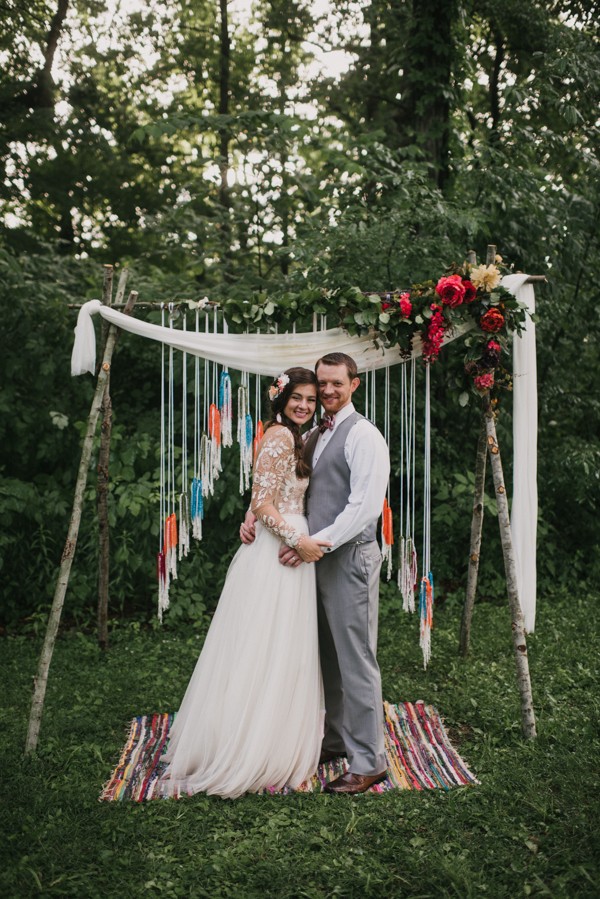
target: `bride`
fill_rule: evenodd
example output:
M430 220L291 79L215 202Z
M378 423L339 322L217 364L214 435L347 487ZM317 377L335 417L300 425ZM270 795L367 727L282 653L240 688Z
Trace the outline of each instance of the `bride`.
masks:
M313 418L317 403L317 381L313 371L295 366L280 374L269 391L272 410L258 453L254 470L251 507L258 520L254 543L240 546L232 561L205 643L171 730L169 744L162 761L169 763L160 783L161 795L172 796L202 792L233 798L268 787L298 786L317 769L323 732L324 708L318 650L315 574L313 564L289 568L277 561L281 542L295 548L305 563L317 561L323 554L321 547L330 544L310 538L303 510L310 468L303 458L301 428Z

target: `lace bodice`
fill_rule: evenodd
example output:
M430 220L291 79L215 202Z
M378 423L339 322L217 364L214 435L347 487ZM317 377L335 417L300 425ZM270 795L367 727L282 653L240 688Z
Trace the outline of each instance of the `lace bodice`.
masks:
M254 468L251 509L263 525L289 546L296 547L301 535L285 521L285 514L304 514L304 497L308 484L308 478L299 479L296 473L296 463L293 437L289 429L283 426L273 426L265 433Z

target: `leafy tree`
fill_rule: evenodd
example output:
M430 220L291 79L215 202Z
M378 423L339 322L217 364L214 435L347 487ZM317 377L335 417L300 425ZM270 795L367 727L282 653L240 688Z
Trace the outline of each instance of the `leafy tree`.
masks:
M154 2L109 22L104 2L35 1L3 8L0 35L0 250L3 351L1 387L0 506L6 526L1 542L6 617L12 621L30 614L50 595L91 387L68 377L68 360L73 314L66 306L98 294L102 262L129 263L131 284L146 301L208 295L226 304L232 327L242 327L248 303L260 318L267 303L277 303L284 325L310 324L314 310L335 318L345 290L389 290L441 274L445 266L490 242L516 267L549 276L539 292L541 573L546 578L594 576L595 521L600 503L597 381L598 289L591 274L599 261L598 28L594 5L584 0L425 2L338 2L322 20L309 3L257 0L250 22L239 21L226 3ZM124 337L115 360L112 390L116 409L111 520L116 548L114 612L147 613L157 533L148 505L158 484L156 421L158 365L154 348ZM465 565L470 481L478 421L477 407L458 405L463 363L455 344L434 367L434 544L447 590L460 585ZM180 614L201 614L230 554L243 504L231 472L224 474L226 500L211 507L207 542L176 591ZM95 587L94 528L91 515L81 539L71 607L80 620L91 614ZM355 61L340 78L308 75L317 44L346 49ZM498 591L497 561L484 572L483 592ZM510 447L510 416L500 416L505 456Z

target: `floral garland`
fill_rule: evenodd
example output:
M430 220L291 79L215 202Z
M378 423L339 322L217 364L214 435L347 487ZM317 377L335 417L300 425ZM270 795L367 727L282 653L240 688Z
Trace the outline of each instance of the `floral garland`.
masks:
M383 347L397 347L406 358L410 358L415 338L420 338L425 364L433 364L438 357L444 338L466 322L475 325L465 337L465 370L471 390L482 396L501 387L511 388L510 374L501 364L503 354L508 351L510 336L521 333L527 318L526 307L500 284L502 276L511 271L497 255L494 264L487 265L465 262L451 265L441 278L411 285L409 289L380 293L365 292L355 287L328 289L307 289L271 297L260 295L252 302L229 298L223 304L228 320L240 324L291 327L309 315L320 314L327 316L330 326L339 325L351 335L372 335L376 344ZM459 401L463 404L469 400L466 391Z
M510 375L500 365L503 352L508 350L509 335L521 333L526 320L526 307L500 284L502 275L509 272L500 256L496 256L494 265L475 265L468 262L451 266L437 282L431 281L413 285L409 290L384 294L366 294L373 310L346 315L342 325L352 333L365 333L366 328L374 328L377 332L377 341L384 346L396 346L409 357L416 335L421 337L424 363L431 364L437 360L445 336L461 324L472 321L476 326L465 338L466 347L465 370L473 390L480 396L499 386L510 387Z

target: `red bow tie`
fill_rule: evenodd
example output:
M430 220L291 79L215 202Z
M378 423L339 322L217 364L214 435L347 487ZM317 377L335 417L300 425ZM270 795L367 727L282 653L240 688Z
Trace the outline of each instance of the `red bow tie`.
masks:
M321 420L319 424L319 432L323 433L327 430L333 430L335 421L335 415L325 415Z

